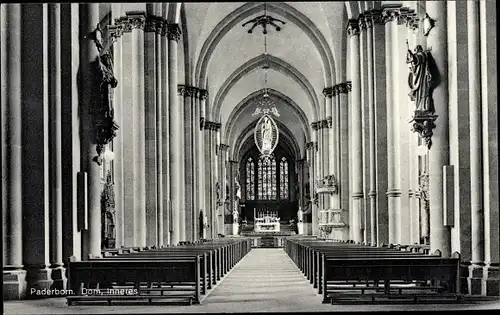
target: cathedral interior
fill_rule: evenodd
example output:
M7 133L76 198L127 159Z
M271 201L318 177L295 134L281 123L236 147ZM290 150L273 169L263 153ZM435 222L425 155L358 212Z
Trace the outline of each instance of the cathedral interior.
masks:
M202 312L234 282L244 263L254 267L253 275L265 283L268 270L297 272L311 299L321 312L336 308L329 285L341 271L335 261L358 254L355 264L369 258L384 266L389 251L405 261L404 282L436 281L423 277L436 268L437 282L454 277L454 284L444 287L458 297L493 297L499 307L500 285L499 199L496 4L493 0L447 1L398 1L115 3L55 3L1 4L1 149L4 307L10 313L59 311L89 311L68 305L89 297L78 289L84 278L100 287L118 285L101 274L151 276L144 282L163 284L141 268L154 265L166 280L175 271L196 274L193 299ZM440 268L419 266L439 258ZM357 270L347 262L341 278ZM247 280L241 284L251 295L254 286ZM368 287L371 271L363 275ZM133 288L143 290L142 279ZM456 263L452 272L446 262Z

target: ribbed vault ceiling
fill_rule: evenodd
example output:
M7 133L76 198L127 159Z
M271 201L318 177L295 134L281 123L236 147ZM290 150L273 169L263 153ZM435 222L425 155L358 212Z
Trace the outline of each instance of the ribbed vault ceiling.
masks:
M268 15L287 22L278 33L272 26L268 26L267 43L267 51L269 55L268 86L274 93L273 97L281 114L277 120L290 131L292 140L303 156L305 142L311 141L309 133L310 124L314 121L325 119L323 88L346 81L346 28L347 19L381 4L373 1L330 1L328 2L271 2L266 4ZM242 24L250 19L263 14L265 6L264 2L232 3L182 3L186 33L190 69L186 69L185 78L190 81L184 83L208 89L209 95L206 106L206 119L222 124L221 140L232 147L232 155L239 155L237 141L245 141L253 134L247 130L255 121L257 117L251 117L264 85L264 37L261 26L257 26L252 34L247 34L250 24L243 28Z

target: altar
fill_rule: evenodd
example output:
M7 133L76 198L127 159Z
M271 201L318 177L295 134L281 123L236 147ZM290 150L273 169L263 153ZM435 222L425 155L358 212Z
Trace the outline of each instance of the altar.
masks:
M254 232L280 232L280 219L277 215L277 211L268 211L264 212L254 213Z

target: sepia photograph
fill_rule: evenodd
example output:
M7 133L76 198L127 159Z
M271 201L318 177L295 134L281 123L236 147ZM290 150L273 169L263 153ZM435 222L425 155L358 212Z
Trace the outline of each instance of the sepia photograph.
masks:
M77 314L322 313L412 311L500 311L500 214L498 116L497 4L495 0L419 0L411 1L172 2L0 3L1 106L0 111L3 278L3 314Z

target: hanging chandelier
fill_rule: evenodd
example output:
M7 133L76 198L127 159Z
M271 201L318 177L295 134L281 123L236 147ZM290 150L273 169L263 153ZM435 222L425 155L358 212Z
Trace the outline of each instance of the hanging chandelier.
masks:
M263 115L258 121L255 127L254 134L254 141L263 158L270 158L277 145L279 138L279 130L277 125L272 116L273 115L279 118L280 115L273 101L269 96L268 89L268 71L269 67L267 49L267 32L264 24L264 64L263 68L264 72L264 86L262 98L257 102L257 106L252 116ZM268 17L267 14L267 4L265 4L265 12L264 16Z

